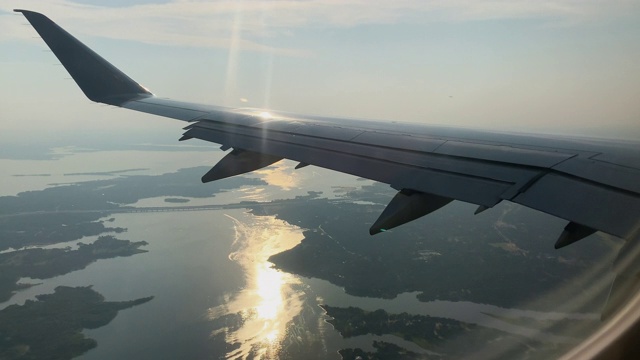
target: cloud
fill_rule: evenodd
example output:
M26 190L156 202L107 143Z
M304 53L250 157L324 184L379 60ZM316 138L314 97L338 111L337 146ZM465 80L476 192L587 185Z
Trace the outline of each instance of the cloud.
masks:
M640 12L640 5L633 1L596 1L550 0L544 1L524 0L518 1L500 0L486 1L464 0L435 1L423 0L371 0L233 1L205 1L185 0L156 4L143 4L120 7L106 7L80 4L67 0L25 0L20 2L20 7L42 12L67 28L83 36L97 36L155 44L223 48L235 47L247 51L271 51L286 55L303 56L307 54L302 50L277 47L278 37L286 37L303 28L343 28L363 25L388 24L403 22L460 22L508 19L536 19L544 23L567 24L577 24L626 16ZM20 21L4 21L0 22L0 40L23 39L33 37L33 33L25 30ZM7 5L0 5L0 10L12 11Z

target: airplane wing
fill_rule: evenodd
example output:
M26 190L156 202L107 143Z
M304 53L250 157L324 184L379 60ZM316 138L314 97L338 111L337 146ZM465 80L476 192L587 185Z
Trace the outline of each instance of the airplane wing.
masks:
M637 238L640 231L640 144L631 142L487 132L413 124L319 117L260 109L211 106L158 98L79 41L44 15L26 10L16 10L26 17L87 96L93 101L189 122L180 141L195 138L221 144L224 150L233 149L201 179L206 182L244 173L270 165L284 158L299 161L298 167L314 165L386 183L399 191L369 231L372 235L428 214L455 199L479 205L477 213L507 200L568 220L568 224L556 242L557 249L600 231L625 239Z
M195 138L221 144L223 150L233 149L201 179L207 182L252 171L272 164L284 158L299 161L297 168L314 165L389 184L399 191L371 228L371 234L387 230L423 216L455 200L477 204L479 213L505 200L520 204L567 220L567 225L555 244L557 249L579 240L598 230L627 240L612 268L618 275L613 284L608 305L609 313L620 306L629 294L639 287L640 253L640 143L582 138L499 133L391 122L379 122L300 115L261 109L219 107L158 98L42 14L25 10L16 10L26 17L87 96L93 101L189 122L180 141Z
M223 149L233 149L202 178L203 183L259 169L285 158L300 162L299 166L314 165L386 183L397 189L398 193L371 229L372 234L389 229L429 213L453 200L459 200L479 205L478 213L506 199L570 221L555 247L565 246L598 230L626 239L634 237L640 229L640 147L638 143L608 142L603 140L495 133L392 122L388 123L309 116L259 109L222 107L196 104L159 98L130 78L42 14L25 10L16 10L27 18L89 99L93 101L190 122L181 140L196 138L221 144Z

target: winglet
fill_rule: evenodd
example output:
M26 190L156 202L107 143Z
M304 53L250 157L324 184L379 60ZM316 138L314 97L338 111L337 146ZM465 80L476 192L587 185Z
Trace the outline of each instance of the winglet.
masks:
M13 11L22 13L36 30L89 99L95 101L118 106L125 102L142 97L152 96L153 94L133 80L45 16L36 12L19 9Z

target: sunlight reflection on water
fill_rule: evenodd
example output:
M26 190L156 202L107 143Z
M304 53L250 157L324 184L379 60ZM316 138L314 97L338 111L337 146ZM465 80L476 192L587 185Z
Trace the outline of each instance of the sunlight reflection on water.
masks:
M263 180L266 181L269 185L276 186L286 191L300 187L300 177L295 175L295 171L292 167L290 162L283 162L281 161L267 168L255 171L254 173L260 175Z
M229 295L227 300L221 305L208 309L208 316L211 321L230 315L240 315L242 324L237 328L228 326L216 331L211 335L225 334L226 343L240 345L237 349L227 354L227 358L234 359L253 357L257 359L266 358L277 358L287 335L287 327L302 310L304 293L301 289L301 282L293 275L275 270L267 260L270 256L291 248L300 243L303 237L300 229L272 217L253 217L245 222L227 215L234 222L235 238L233 245L234 250L228 257L243 267L246 279L246 287L236 293Z

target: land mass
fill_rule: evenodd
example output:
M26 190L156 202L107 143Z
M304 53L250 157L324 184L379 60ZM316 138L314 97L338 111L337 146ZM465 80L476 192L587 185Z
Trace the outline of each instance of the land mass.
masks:
M327 321L345 338L369 334L381 335L390 334L412 342L429 351L429 354L419 354L408 351L394 344L382 343L374 343L375 353L365 353L361 348L340 350L343 359L353 359L360 355L363 359L391 359L458 358L464 355L475 354L482 358L481 354L491 355L491 358L499 358L508 359L525 357L524 354L531 358L552 358L560 345L541 342L498 330L450 319L404 313L398 314L390 314L383 310L367 311L354 307L344 308L322 305L331 319ZM457 338L463 338L463 341L450 341ZM571 343L562 345L570 348Z
M616 252L617 241L603 236L596 236L562 250L553 250L553 242L564 225L562 220L507 202L474 217L474 206L457 201L426 217L373 237L368 235L368 229L393 195L393 191L378 183L342 193L343 203L308 195L304 201L283 201L276 205L255 204L249 207L255 216L274 216L302 228L304 237L300 244L269 259L278 269L304 276L323 279L342 287L351 295L382 298L393 298L404 292L419 292L418 299L422 301L446 300L451 301L466 301L508 308L522 308L541 311L597 313L605 300L608 288L607 269ZM559 321L543 321L516 319L499 319L517 327L564 336L562 341L533 340L483 326L463 323L453 320L406 314L388 314L381 310L369 312L356 308L345 309L326 307L331 323L345 337L369 334L398 336L445 357L480 352L503 358L521 357L525 354L538 358L556 357L559 350L575 344L565 336L581 336L593 329L591 320L563 319ZM344 349L343 358L414 358L414 354L392 344L378 343L377 351L371 354L358 349ZM565 298L589 291L580 308L570 307ZM579 284L590 270L595 275L590 282L599 282L605 286L586 288ZM587 331L572 331L586 325ZM491 350L484 346L492 343Z
M239 176L232 179L226 179L203 186L198 179L209 168L199 167L180 170L176 172L156 176L136 175L104 180L88 181L70 185L57 186L37 191L27 191L14 196L0 197L0 251L12 248L19 249L28 246L47 245L76 240L86 236L93 236L108 232L122 232L126 229L107 227L100 219L144 198L164 196L195 197L214 197L217 193L247 185L265 185L263 180Z
M30 285L17 283L20 278L46 279L83 269L91 263L99 259L127 256L147 252L139 248L148 244L144 241L134 242L118 239L112 236L101 236L94 242L90 244L78 243L78 250L64 249L46 249L38 248L14 251L0 254L0 302L8 300L15 291Z
M429 357L409 351L401 347L394 344L382 341L373 341L373 346L376 352L367 352L359 348L349 348L340 350L339 353L343 360L420 360L429 359ZM441 359L441 356L434 356L433 358Z
M89 287L67 287L61 286L56 288L53 294L37 295L37 301L27 300L24 305L12 305L0 311L0 359L58 359L70 359L80 355L97 346L97 341L86 337L82 332L83 329L94 329L105 325L115 318L118 311L149 302L154 297L146 297L131 301L111 302L105 302L103 296Z
M448 343L452 336L460 336L469 331L476 331L479 326L450 319L419 315L411 315L407 313L395 314L390 314L383 310L367 311L353 307L344 308L321 305L331 319L327 320L345 338L369 334L381 335L392 334L417 344L425 349L438 352L443 352L451 354L451 349L446 348ZM473 336L474 342L468 346L475 346L484 343L489 339ZM495 337L507 334L497 330L492 333ZM464 349L460 349L460 353L464 353Z
M475 302L506 307L525 307L532 310L561 311L564 303L560 298L585 289L574 289L570 286L572 278L582 275L586 269L603 269L594 276L606 277L610 262L606 256L615 257L616 243L595 237L561 250L553 250L553 242L563 225L561 220L509 203L501 204L481 215L473 216L474 206L457 201L423 218L376 236L369 236L368 228L383 209L382 203L387 203L392 195L387 186L375 184L347 194L343 203L310 196L303 202L295 200L283 201L278 206L258 204L248 206L254 215L274 216L304 229L304 238L300 244L269 259L277 268L295 274L327 280L344 288L347 293L358 296L393 298L404 292L420 292L418 298L422 301L442 300ZM580 312L598 311L606 298L608 286L588 290L592 295ZM552 290L566 291L559 298L539 296Z

